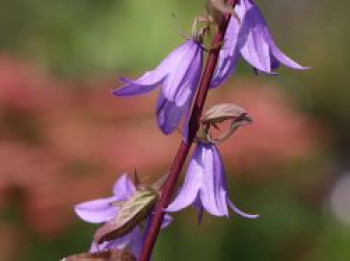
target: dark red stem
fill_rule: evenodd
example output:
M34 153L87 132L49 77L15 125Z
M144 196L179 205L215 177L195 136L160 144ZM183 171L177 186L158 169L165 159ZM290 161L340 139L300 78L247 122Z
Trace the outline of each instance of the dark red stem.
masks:
M189 134L188 143L182 140L173 163L170 169L168 177L163 187L160 199L157 204L155 209L155 213L139 259L139 261L149 261L151 255L157 238L164 215L164 209L168 206L184 163L199 127L199 122L200 118L215 69L219 55L220 47L216 48L215 47L220 45L223 41L229 21L231 17L231 14L226 14L223 19L215 36L214 37L212 45L214 48L210 50L208 57L199 86L189 123ZM228 0L227 4L234 7L236 3L236 0Z

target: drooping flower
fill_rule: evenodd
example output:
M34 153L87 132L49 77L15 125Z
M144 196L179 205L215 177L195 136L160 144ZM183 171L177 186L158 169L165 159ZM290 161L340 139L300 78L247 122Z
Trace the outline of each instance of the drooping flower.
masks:
M257 218L257 215L248 214L238 209L230 199L228 193L223 164L222 160L215 145L208 143L198 142L196 149L190 160L189 166L185 178L184 184L180 189L174 201L168 206L167 211L170 212L175 212L187 207L192 204L199 212L199 220L201 220L203 209L215 216L228 216L228 207L232 209L236 214L246 218Z
M132 181L128 178L127 174L123 174L115 183L113 189L113 196L106 198L98 199L78 204L74 208L77 215L83 220L90 223L104 223L112 221L117 215L121 204L129 199L135 193L136 189ZM108 249L123 249L127 247L136 256L138 256L141 250L143 243L143 233L139 224L132 231L118 238L98 244L93 242L90 249L90 252L96 252ZM162 229L171 223L172 219L170 216L166 215L162 224Z
M304 67L291 59L282 52L277 46L269 30L266 22L259 9L253 1L254 0L239 0L235 7L235 12L238 18L232 17L230 20L224 40L224 45L220 52L219 62L214 76L212 82L212 87L216 87L227 79L230 74L235 70L238 60L242 56L248 63L252 65L257 72L261 72L269 74L273 74L273 71L278 68L281 64L293 69L300 70L305 70L309 67Z
M158 97L157 106L157 120L159 128L166 134L172 133L179 124L183 115L190 109L191 103L198 85L201 73L203 61L203 49L200 43L192 39L185 42L172 52L153 70L147 72L137 79L133 80L122 78L120 79L125 84L121 88L114 90L113 94L117 96L132 96L145 94L153 90L158 86L162 86Z

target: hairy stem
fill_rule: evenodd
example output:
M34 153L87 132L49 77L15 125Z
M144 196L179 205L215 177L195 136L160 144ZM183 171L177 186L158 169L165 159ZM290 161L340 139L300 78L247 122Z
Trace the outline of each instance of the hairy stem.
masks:
M219 55L220 47L216 48L212 48L209 53L196 96L189 124L189 133L188 142L182 141L180 145L173 163L170 169L168 177L163 187L160 199L157 203L154 216L151 223L145 242L143 246L139 261L148 261L152 253L164 215L164 209L166 209L175 190L176 184L190 148L193 142L199 127L199 122L200 118L215 69ZM217 32L213 40L212 47L220 46L224 39L225 33L232 14L226 14L222 20ZM234 7L237 1L238 0L228 0L226 5Z

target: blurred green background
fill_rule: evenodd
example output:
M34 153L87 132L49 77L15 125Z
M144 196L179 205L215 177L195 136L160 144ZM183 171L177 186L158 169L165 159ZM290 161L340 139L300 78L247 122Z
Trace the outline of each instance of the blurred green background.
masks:
M154 97L121 100L110 98L109 90L118 86L116 79L121 75L134 76L154 67L162 58L182 41L176 30L171 14L175 12L182 30L189 32L194 16L203 13L204 1L170 0L76 0L72 1L15 0L4 1L0 9L0 82L0 261L33 261L56 260L74 253L86 251L89 247L95 226L81 222L72 213L72 205L79 202L108 195L116 174L142 166L147 170L142 171L157 176L169 167L179 136L172 137L174 146L161 137L154 125L153 105ZM282 97L267 114L256 107L258 122L266 122L264 132L253 144L244 141L236 146L234 140L223 149L226 160L232 199L242 208L262 214L259 220L244 220L233 215L229 220L205 216L202 226L196 223L195 212L191 209L175 214L175 221L158 239L153 260L242 260L345 261L350 260L350 108L350 74L346 71L349 65L349 2L340 0L330 1L323 0L267 1L257 0L280 48L291 57L312 70L298 73L281 67L279 77L254 76L247 64L241 63L233 80L214 94L225 98L229 87L238 89L248 85L254 94L233 94L247 104L260 104L264 95ZM145 138L152 144L152 136L164 144L167 158L157 161L135 159L151 152L148 143L142 143ZM134 125L149 130L146 138L140 131L133 135ZM284 143L277 149L278 141L268 141L279 134ZM114 143L107 142L121 136L127 138ZM134 142L141 141L140 149L133 149ZM267 142L262 145L256 145L262 138ZM283 126L299 130L288 132ZM273 120L275 113L281 119ZM92 142L87 149L86 142Z

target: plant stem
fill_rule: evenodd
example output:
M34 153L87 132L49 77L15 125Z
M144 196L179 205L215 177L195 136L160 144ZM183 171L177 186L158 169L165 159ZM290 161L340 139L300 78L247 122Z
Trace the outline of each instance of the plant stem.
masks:
M189 127L188 142L182 141L180 145L173 163L170 169L168 177L162 189L161 196L156 206L154 215L140 256L139 261L148 261L152 253L164 215L164 209L166 209L169 204L172 195L175 189L177 181L191 146L198 130L199 126L200 117L202 113L204 105L213 75L215 70L219 55L220 47L216 48L216 46L220 46L223 41L229 21L231 17L231 14L226 14L223 19L213 40L212 46L215 46L209 52L208 58L201 79L189 122ZM228 0L227 4L234 7L237 1L238 0Z

